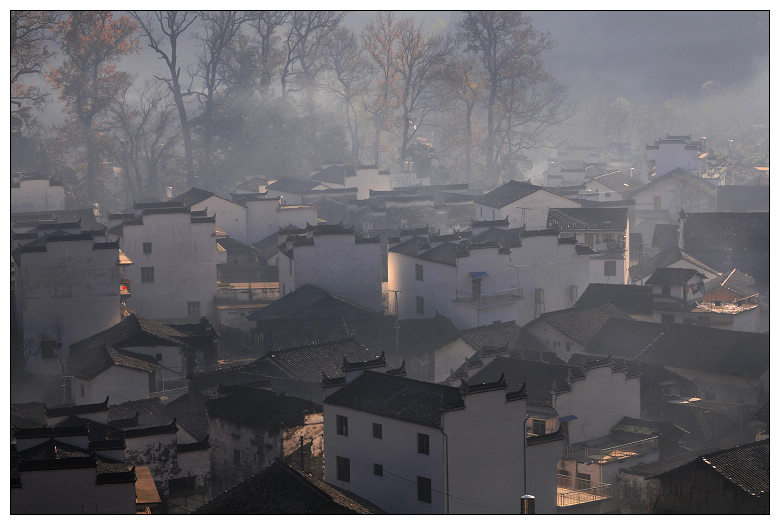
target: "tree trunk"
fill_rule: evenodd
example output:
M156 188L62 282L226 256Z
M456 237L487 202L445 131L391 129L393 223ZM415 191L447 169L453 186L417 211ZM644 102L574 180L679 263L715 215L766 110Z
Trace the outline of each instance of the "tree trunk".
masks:
M90 205L98 200L98 161L98 146L94 132L90 127L86 127L87 158L87 168L86 173L87 191L87 195Z
M473 105L468 105L467 109L466 132L466 150L465 154L466 174L466 182L470 182L472 179L472 119Z
M188 184L194 186L194 168L192 147L191 132L182 95L176 74L173 74L173 92L175 104L176 104L181 125L183 142L185 151L185 168Z

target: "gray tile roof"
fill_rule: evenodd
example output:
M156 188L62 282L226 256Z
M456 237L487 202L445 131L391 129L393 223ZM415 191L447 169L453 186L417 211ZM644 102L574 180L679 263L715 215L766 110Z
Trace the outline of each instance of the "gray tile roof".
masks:
M493 208L498 209L510 204L543 188L527 182L521 182L512 180L480 197L474 199L475 204L479 204Z
M182 203L185 207L189 208L197 204L210 197L215 196L216 195L212 192L194 187L189 190L179 195L173 197L170 202L177 202Z
M274 431L283 427L288 428L303 425L306 414L321 412L323 407L310 401L244 385L235 385L223 388L228 395L209 401L207 409L209 419L223 419L242 426L264 429Z
M289 177L281 178L268 185L268 190L287 192L297 194L301 194L311 190L320 184L319 182L312 180L300 179Z
M370 317L378 315L365 308L333 295L320 288L310 284L305 284L294 291L249 316L249 320L272 319L284 319L293 318L300 319L318 317Z
M382 514L381 509L347 492L332 486L308 474L304 474L278 461L272 465L230 489L196 510L196 514L283 514L288 515L319 514Z
M350 361L363 361L378 358L380 354L370 350L350 338L342 340L287 349L270 354L266 357L281 366L299 380L311 383L317 383L321 381L323 372L329 377L335 377L343 375L342 366L344 358Z
M629 268L629 274L632 281L637 281L649 276L658 268L666 267L678 261L682 260L700 267L706 271L717 275L718 271L676 247L674 247L642 261L640 263Z
M105 344L100 346L94 346L69 354L68 363L70 371L74 376L84 379L92 379L112 366L116 366L152 373L159 367L154 358L146 355L115 348Z
M157 398L150 398L131 401L109 406L108 420L110 425L117 421L127 421L135 419L138 426L151 426L169 422L171 418L163 416L165 404Z
M503 347L504 346L513 345L520 335L521 329L513 320L506 322L497 322L490 324L464 330L461 330L459 334L461 338L476 350L485 346Z
M698 277L704 278L704 275L696 270L687 268L662 267L655 270L651 276L645 283L646 285L667 286L684 286L691 278Z
M644 315L651 314L653 305L652 292L652 287L648 286L598 283L590 283L574 305L574 309L587 309L609 303L614 305L627 314L637 314Z
M587 351L592 354L607 355L676 368L694 370L716 374L756 379L769 369L769 334L724 330L696 325L653 323L620 319L610 319L588 344Z
M492 380L504 373L509 390L517 390L525 383L529 402L548 403L552 401L552 391L567 386L574 376L582 376L583 372L577 367L564 364L554 364L537 361L532 361L509 357L499 356L467 380L468 384L476 384Z
M186 335L164 324L133 314L131 314L115 325L94 335L72 344L70 352L78 352L82 350L102 345L117 346L131 345L136 346L152 345L173 346L187 346L181 341Z
M323 402L330 405L342 406L385 417L406 421L420 425L438 428L441 424L441 413L444 406L462 405L462 398L459 389L455 388L377 372L369 370L326 398Z
M599 208L552 208L548 211L547 224L547 229L568 230L605 230L610 231L617 230L624 231L628 225L627 219L628 217L627 208Z
M630 316L611 303L607 303L586 309L573 308L544 313L539 317L568 337L581 344L586 345L610 319L616 319L631 320Z

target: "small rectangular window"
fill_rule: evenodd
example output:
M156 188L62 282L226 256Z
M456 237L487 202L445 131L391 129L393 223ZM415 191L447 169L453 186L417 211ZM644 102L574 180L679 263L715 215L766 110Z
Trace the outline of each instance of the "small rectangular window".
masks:
M607 276L616 276L616 261L611 261L607 260L609 261L604 261L604 275Z
M423 275L423 266L419 264L415 264L415 270L416 280L418 281L422 281L424 280Z
M546 434L546 420L534 419L532 425L532 433L536 435L542 435Z
M141 283L154 283L154 267L141 267Z
M374 475L379 477L383 477L383 465L379 464L375 464L374 463L373 468Z
M661 197L659 196L655 196L653 197L654 201L654 209L657 210L661 210Z
M240 454L240 450L235 450L234 448L233 460L233 464L237 466L240 466L241 462Z
M424 298L420 296L416 296L416 310L417 314L422 315L424 315Z
M187 302L187 307L188 317L200 317L200 301L193 301L191 302Z
M337 415L337 434L339 435L348 436L348 418L345 416Z
M373 433L373 437L378 439L382 439L383 434L383 430L382 425L383 424L373 423L372 429Z
M575 490L582 490L590 488L591 482L591 475L589 474L578 472L576 475Z
M429 434L417 433L418 440L417 438L418 444L418 453L422 454L429 455Z
M429 478L418 476L417 479L417 491L418 501L427 503L431 503L432 500L431 495L431 479Z
M662 314L661 317L661 322L667 324L674 323L674 315L672 314Z
M78 386L80 386L80 395L82 399L85 398L85 388L83 384Z
M605 198L610 198L611 196L611 192L605 192L604 195Z
M337 480L345 482L350 482L350 460L347 458L337 456Z
M143 242L143 253L146 254L151 254L152 252L152 243L150 242Z

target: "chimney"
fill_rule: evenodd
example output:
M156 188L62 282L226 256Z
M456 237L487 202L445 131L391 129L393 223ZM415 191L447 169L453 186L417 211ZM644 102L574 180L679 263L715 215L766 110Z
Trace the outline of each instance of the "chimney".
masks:
M100 216L99 205L99 204L100 203L96 202L94 203L93 204L93 212L95 217L96 217Z
M684 248L684 227L686 220L687 216L682 209L679 215L678 238L678 248L682 251Z
M174 189L170 186L167 186L165 189L165 197L168 199L172 199L173 197L172 190Z

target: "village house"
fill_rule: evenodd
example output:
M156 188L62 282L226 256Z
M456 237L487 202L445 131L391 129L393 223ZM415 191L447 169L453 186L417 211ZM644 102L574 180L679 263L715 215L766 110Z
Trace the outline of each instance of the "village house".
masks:
M720 275L719 271L711 267L675 246L663 251L652 257L648 258L629 268L629 278L631 283L637 285L645 284L647 280L658 268L669 268L692 269L704 275L707 280L713 279Z
M16 429L14 433L15 443L11 445L10 490L10 514L136 514L136 471L123 458L124 443L121 439L108 442L91 442L89 438L90 431L85 424L69 427Z
M627 314L633 319L643 321L654 321L652 287L639 285L623 284L590 283L574 305L574 309L590 309L610 303Z
M591 248L577 243L576 237L561 237L557 230L527 231L516 229L491 228L467 240L441 242L431 238L417 237L388 248L388 290L390 294L390 311L395 311L395 289L397 293L397 311L400 319L429 317L437 312L449 318L460 330L497 321L513 321L523 325L546 311L570 307L576 301L578 290L582 290L593 278L592 266L604 261L590 259L601 254ZM608 276L602 276L599 280L604 281Z
M618 284L625 284L629 281L630 247L627 241L630 237L629 221L627 208L551 208L548 213L546 228L558 230L561 235L573 234L579 244L583 244L599 252L590 259L593 261L591 282L614 282Z
M391 514L519 513L523 493L535 495L536 513L551 513L554 509L554 466L560 454L561 434L527 439L523 419L526 412L526 391L508 391L503 376L491 382L457 388L405 378L393 371L388 374L356 367L344 377L341 383L331 386L323 403L325 432L325 481L368 500ZM491 447L474 447L479 442L489 442Z
M234 515L261 514L307 515L338 514L382 514L382 510L369 503L328 484L277 459L273 464L223 493L196 510L196 514Z
M769 438L756 442L743 444L736 447L703 455L686 464L657 475L659 485L657 499L653 508L653 513L696 514L770 514L770 495L769 491L770 471L769 451L770 447Z
M275 182L275 179L261 176L259 177L252 177L248 178L234 188L233 194L260 193L266 193L268 184Z
M547 363L507 357L498 357L469 379L468 383L473 385L502 373L511 389L523 384L528 393L526 430L530 435L541 436L562 432L566 439L557 466L557 485L547 497L555 496L555 504L557 512L574 513L581 512L584 507L597 507L599 512L604 512L614 506L612 487L617 479L618 469L627 465L658 458L658 437L642 438L616 434L613 429L625 416L638 418L640 413L640 384L638 371L609 359L580 366Z
M546 229L548 210L552 208L575 208L583 206L571 199L556 194L539 186L534 185L528 182L521 182L513 180L475 199L476 213L474 218L478 221L503 219L508 216L511 228L525 227L529 231Z
M728 272L735 267L752 276L757 282L759 287L768 289L769 277L769 212L737 213L689 213L687 209L679 222L680 248L720 272Z
M696 384L698 397L707 400L714 400L756 407L764 401L769 391L769 339L768 334L727 330L690 324L666 323L653 323L621 319L610 319L589 342L586 353L592 355L617 357L640 362L660 365Z
M667 135L664 139L656 140L653 145L647 145L645 153L648 163L648 170L657 177L663 176L676 169L682 169L701 177L707 172L706 138L702 137L700 141L693 141L690 135L682 136Z
M680 268L658 268L645 284L653 287L653 298L654 322L697 324L731 330L757 332L760 321L758 304L751 302L729 302L704 300L705 290L704 275L692 269Z
M268 198L277 199L281 197L284 204L291 205L298 205L303 203L303 196L309 192L330 189L327 185L315 180L301 179L289 177L280 178L269 184L266 189Z
M573 353L582 353L590 341L609 320L614 318L628 320L630 316L611 303L606 303L601 305L588 308L570 308L543 313L537 318L526 324L523 328L548 350L555 352L557 356L567 362Z
M368 199L370 190L381 191L387 191L391 189L391 178L389 172L381 172L376 165L360 165L356 166L335 164L322 167L311 174L310 179L318 182L330 189L341 188L357 188L357 199L361 200Z
M24 173L17 177L11 186L11 213L48 211L65 209L64 187L61 181L46 175L35 173Z
M627 174L620 170L616 170L596 176L584 183L585 191L580 194L581 198L588 199L593 199L599 202L608 201L618 201L629 198L628 196L633 189L642 185L642 182L636 177L631 176L633 170Z
M302 436L307 444L313 439L321 443L322 425L322 410L319 405L296 397L280 395L261 388L244 385L230 387L227 394L208 403L209 437L211 448L212 479L211 494L216 495L260 472L293 448ZM287 442L283 439L285 432L291 430ZM316 448L319 456L323 453L321 445Z
M280 246L279 265L279 281L281 297L293 292L298 288L306 284L312 284L343 298L377 312L382 312L381 249L378 237L363 237L357 234L353 228L345 228L342 224L332 225L306 226L306 234L288 237L284 251Z
M245 206L223 198L209 191L196 188L191 189L170 199L169 202L177 202L193 211L205 211L209 215L214 215L216 227L222 230L230 237L238 241L246 242L247 236L247 210Z
M71 233L57 229L43 237L30 241L14 250L16 311L23 336L23 347L25 367L30 373L62 375L70 346L73 342L116 324L121 318L124 301L128 294L121 281L123 274L132 263L119 249L119 243L96 240L91 232Z
M318 210L316 206L290 201L280 196L271 197L269 193L232 194L232 201L246 208L246 234L245 239L237 239L250 245L261 241L271 235L277 233L279 229L291 226L303 227L307 224L318 224Z
M635 200L634 213L634 220L631 226L633 232L641 233L644 243L652 239L656 224L677 224L681 212L692 213L713 212L716 208L716 187L693 173L681 168L677 168L667 173L651 179L646 185L636 188L627 196Z
M127 219L109 231L120 237L123 250L136 263L124 273L133 284L133 294L129 307L142 316L154 319L185 319L196 320L204 316L215 318L214 298L217 287L217 265L226 263L226 254L216 243L215 215L207 216L205 212L192 211L176 202L163 203L136 204L137 212L135 218Z
M207 320L191 325L166 325L150 319L132 314L115 325L71 345L68 366L73 377L70 385L72 399L79 403L92 403L108 395L120 402L147 397L157 392L182 388L187 374L197 369L213 367L216 363L214 340L216 335Z

